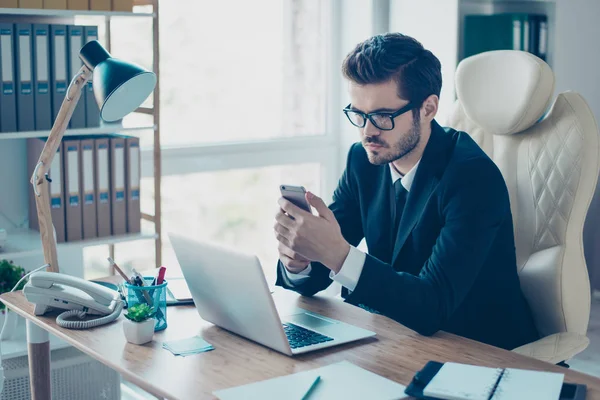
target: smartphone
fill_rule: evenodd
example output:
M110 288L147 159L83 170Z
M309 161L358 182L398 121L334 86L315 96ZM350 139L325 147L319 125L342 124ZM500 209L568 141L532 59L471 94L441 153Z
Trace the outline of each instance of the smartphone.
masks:
M283 197L295 205L301 208L310 213L312 213L311 208L307 201L305 196L306 192L305 188L302 186L284 185L280 185L280 189L282 197Z

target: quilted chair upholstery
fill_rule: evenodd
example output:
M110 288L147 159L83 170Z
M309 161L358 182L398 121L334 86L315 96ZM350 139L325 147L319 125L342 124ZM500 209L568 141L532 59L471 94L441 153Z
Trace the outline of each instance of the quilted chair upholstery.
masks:
M531 308L541 339L512 350L541 360L557 363L567 360L586 348L589 343L587 336L591 299L590 285L583 250L583 226L598 178L600 149L598 128L594 117L586 102L579 94L571 92L560 93L553 102L554 74L545 62L529 53L518 51L493 51L467 58L459 64L456 74L457 101L447 122L449 126L469 133L501 170L508 187L514 224L517 261L522 290Z

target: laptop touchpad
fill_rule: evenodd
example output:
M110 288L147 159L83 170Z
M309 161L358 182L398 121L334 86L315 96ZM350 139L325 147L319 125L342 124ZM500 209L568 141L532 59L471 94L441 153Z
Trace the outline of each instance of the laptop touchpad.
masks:
M285 317L287 321L315 329L324 328L330 325L335 324L335 322L331 322L325 319L314 316L304 313L298 313L300 314L289 315Z

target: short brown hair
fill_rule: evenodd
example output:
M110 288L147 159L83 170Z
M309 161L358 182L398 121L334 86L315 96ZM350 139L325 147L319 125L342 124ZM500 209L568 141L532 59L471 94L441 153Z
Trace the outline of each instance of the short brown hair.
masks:
M374 36L357 45L346 57L342 66L342 72L347 79L361 85L383 83L393 79L398 85L398 96L411 102L416 106L420 106L427 97L435 93L439 98L442 84L441 64L437 57L423 47L421 43L411 37L398 33L389 33Z

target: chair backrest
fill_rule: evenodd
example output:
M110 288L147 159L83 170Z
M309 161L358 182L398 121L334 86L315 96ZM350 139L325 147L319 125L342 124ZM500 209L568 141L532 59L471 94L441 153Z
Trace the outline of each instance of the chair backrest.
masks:
M449 126L469 133L501 170L508 187L514 224L517 262L522 289L531 308L537 328L542 337L559 332L575 332L586 335L590 310L590 285L584 256L582 236L585 218L596 187L599 169L600 149L598 128L594 116L584 99L578 93L566 92L559 94L553 103L554 75L549 66L542 60L529 53L518 51L493 51L467 58L459 64L456 74L457 101L447 122Z

